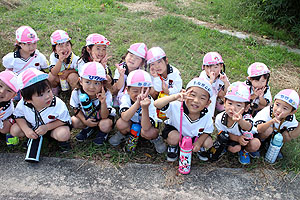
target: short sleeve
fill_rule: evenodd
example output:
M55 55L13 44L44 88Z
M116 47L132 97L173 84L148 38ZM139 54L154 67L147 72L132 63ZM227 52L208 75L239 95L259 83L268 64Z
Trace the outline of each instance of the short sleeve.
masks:
M79 91L78 89L74 89L71 94L70 102L70 106L74 108L75 109L79 109L80 107L79 95Z

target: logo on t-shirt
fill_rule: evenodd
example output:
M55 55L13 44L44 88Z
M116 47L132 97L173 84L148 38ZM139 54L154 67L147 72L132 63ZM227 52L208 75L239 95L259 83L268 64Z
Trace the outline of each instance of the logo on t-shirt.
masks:
M169 80L168 88L173 88L173 80Z

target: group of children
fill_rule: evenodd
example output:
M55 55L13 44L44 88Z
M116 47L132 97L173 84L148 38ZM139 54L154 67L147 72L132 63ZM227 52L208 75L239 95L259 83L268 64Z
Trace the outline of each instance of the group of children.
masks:
M71 39L66 31L60 30L54 31L50 37L53 51L50 57L50 65L44 55L37 50L37 43L39 39L35 31L30 26L22 26L16 30L15 50L3 57L3 66L7 69L0 73L0 132L6 135L8 145L14 145L18 143L18 138L24 136L30 139L36 139L41 135L49 136L58 141L60 146L63 151L70 149L71 127L82 129L74 138L80 142L85 141L90 135L95 134L94 144L101 145L106 141L110 132L116 126L117 132L109 138L109 142L112 146L116 146L125 141L126 150L131 152L135 150L139 136L153 143L157 152L162 153L167 152L167 161L175 161L178 157L178 146L180 138L180 125L182 120L182 135L191 137L193 141L193 150L202 161L208 160L207 150L213 146L212 134L215 126L218 131L226 131L229 135L228 151L239 154L239 161L243 164L250 163L249 153L252 157L258 157L262 143L268 143L269 139L277 132L283 133L284 143L296 138L300 133L300 128L296 119L295 114L299 104L299 96L296 91L289 89L282 90L275 96L273 104L269 84L270 71L265 64L257 62L249 66L247 81L230 83L225 73L225 65L220 54L216 52L208 52L203 59L202 71L198 77L192 79L184 89L179 69L169 64L166 54L161 47L152 47L149 51L144 43L136 43L131 45L116 68L114 77L107 63L109 57L106 52L110 43L104 36L95 33L88 36L79 58L73 53ZM67 106L58 96L60 90L64 90L72 89L70 100L70 105L74 112L74 116L70 116ZM163 120L164 126L161 135L159 127ZM183 106L183 116L180 120L180 110ZM17 100L16 109L12 100Z

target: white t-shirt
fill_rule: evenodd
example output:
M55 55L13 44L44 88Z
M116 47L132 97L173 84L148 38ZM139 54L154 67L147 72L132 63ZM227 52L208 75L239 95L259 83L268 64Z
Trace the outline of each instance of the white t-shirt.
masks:
M19 101L13 114L14 114L15 118L23 118L32 126L34 131L39 126L45 124L47 124L56 120L59 120L69 125L71 124L71 118L68 111L67 107L63 101L59 98L54 96L50 106L45 108L40 111L36 111L32 104L29 103L23 100L23 98Z
M19 51L11 52L4 56L2 60L3 60L3 65L6 69L11 70L16 73L19 74L29 68L35 68L39 70L48 68L48 62L45 56L36 49L34 53L27 59L23 59L21 56Z
M257 114L254 119L255 125L256 126L262 123L265 123L271 120L272 118L273 108L273 104L271 107L271 105L264 108L260 111ZM285 131L285 130L290 131L294 130L298 126L298 122L296 119L295 115L294 114L292 115L288 115L285 120L281 125L280 127L280 131L281 133ZM280 124L276 123L274 125L275 129L278 129L279 125Z
M215 125L218 131L218 132L223 131L225 131L234 135L239 136L243 135L243 133L248 132L252 132L250 133L255 134L255 128L251 127L253 128L249 131L242 130L238 123L236 121L231 127L227 127L227 123L228 117L227 113L224 111L220 113L216 116L215 123ZM243 117L244 120L249 121L252 125L253 123L253 119L251 115L249 114L244 114Z
M77 62L79 58L78 56L77 56L72 52L67 59L67 63L63 62L61 67L60 72L61 72L67 69L77 69ZM53 68L56 64L58 61L58 59L57 54L56 56L54 52L52 52L50 56L50 68Z
M181 75L178 69L170 65L168 65L167 68L167 77L166 79L162 77L163 81L168 85L169 93L170 95L175 94L180 92L182 88L182 82ZM154 89L158 92L162 91L162 81L160 77L155 77L151 76L153 84Z
M126 83L127 77L129 73L128 67L127 66L125 62L124 62L120 64L119 65L119 66L125 69L126 69L124 75L124 82L122 88L119 90L115 100L116 105L120 105L121 103L121 99L123 95L127 93L126 88ZM114 78L113 78L116 83L120 76L118 69L115 69L115 71Z
M89 117L87 116L91 113L89 112L84 110L82 103L79 98L79 95L82 94L81 90L79 89L74 89L72 92L70 102L70 106L71 106L75 109L80 109L83 113L85 117ZM115 116L116 114L115 110L116 109L112 108L112 96L109 90L106 93L106 104L110 114L108 115ZM96 117L97 115L97 119L101 119L100 112L99 113L100 107L100 102L98 98L94 98L96 99L92 99L93 108L94 107L99 107L98 111L95 111L94 115L93 113L93 117Z
M182 127L182 136L198 137L199 136L204 133L208 134L212 133L214 129L213 125L213 121L210 115L208 114L207 113L207 109L205 109L201 111L199 119L194 120L194 121L190 119L188 115L189 112L184 102L183 108L184 108L183 112ZM171 102L161 109L161 111L165 113L168 118L165 122L165 124L168 124L174 126L179 132L180 130L180 115L181 102L179 101L174 101L172 102Z
M130 97L127 93L122 96L120 107L120 113L127 111L134 103L130 98ZM154 106L154 101L150 95L149 97L151 100L151 102L148 108L149 112L149 117L152 124L154 125L159 121L157 117L156 110L156 109ZM140 123L142 112L141 108L137 110L131 119L131 121L135 122L140 124L141 122Z
M218 96L219 91L221 91L224 86L225 85L223 81L218 78L212 83L213 94L211 98L210 97L211 102L209 106L208 105L208 110L212 117L213 116L214 116L215 109L216 105L216 101ZM207 80L208 82L210 79L207 75L204 69L200 74L199 78L200 77L201 77Z

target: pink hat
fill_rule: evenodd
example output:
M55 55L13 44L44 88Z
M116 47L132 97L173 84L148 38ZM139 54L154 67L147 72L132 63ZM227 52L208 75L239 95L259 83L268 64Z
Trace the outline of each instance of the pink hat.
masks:
M50 37L51 43L52 45L61 44L59 43L64 43L71 40L71 39L68 34L68 33L62 30L57 30L53 32Z
M241 82L238 81L233 83L228 87L227 92L225 96L225 98L226 98L233 101L242 102L250 102L250 88L245 83Z
M136 44L132 44L129 49L127 49L129 52L144 59L146 59L147 49L147 48L146 44L142 43L134 43Z
M204 69L204 65L214 65L222 63L224 63L220 54L216 52L210 52L208 53L204 56L203 61L202 69Z
M110 45L110 41L109 41L102 35L95 33L93 34L91 34L87 37L86 42L86 46L91 45L93 45L97 44L109 46Z
M283 89L285 90L281 90L274 98L274 100L277 99L284 101L289 104L296 109L298 109L299 103L299 97L298 93L294 90L290 89Z
M248 71L247 72L249 77L254 77L259 76L270 73L270 71L267 66L263 63L259 62L256 62L252 64L248 67Z
M165 52L159 47L152 47L147 53L147 59L146 57L147 63L148 64L150 64L156 61L161 59L166 56Z
M24 43L33 43L38 41L40 39L37 36L37 34L31 27L27 26L23 26L19 27L16 31L16 38L17 42Z
M17 76L17 81L18 85L21 90L34 84L41 81L48 79L49 75L35 68L28 68Z
M195 78L193 79L187 84L186 89L189 89L191 87L197 87L201 88L205 90L209 93L210 97L212 97L213 93L212 85L205 79L204 80L201 76L201 78Z
M100 63L96 62L89 62L87 63L86 63L80 68L79 73L78 71L80 77L83 78L90 80L101 81L107 80L106 77L106 75L104 67Z
M17 82L17 78L16 74L15 74L11 71L6 70L6 71L1 72L0 75L0 80L1 80L11 89L15 92L18 92L19 88Z
M130 72L127 78L127 86L138 87L152 87L152 82L151 77L149 73L143 70L137 69L139 70L135 70L131 72Z

